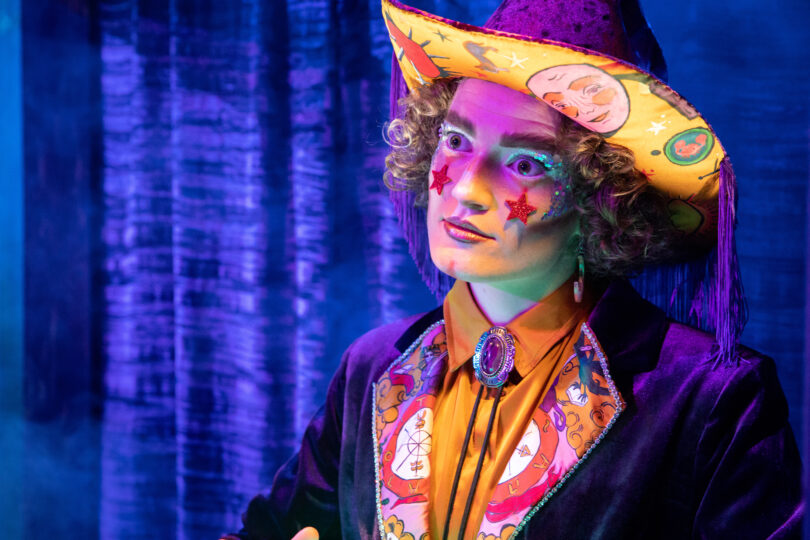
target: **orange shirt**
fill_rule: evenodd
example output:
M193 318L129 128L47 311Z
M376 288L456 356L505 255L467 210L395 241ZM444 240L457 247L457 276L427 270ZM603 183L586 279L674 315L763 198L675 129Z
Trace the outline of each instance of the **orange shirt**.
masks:
M574 303L571 281L567 282L505 326L515 338L515 369L505 385L498 407L465 532L465 538L474 538L496 486L533 415L551 385L551 375L573 351L573 345L579 335L579 326L587 320L590 305ZM443 532L452 485L467 427L480 384L475 378L471 359L480 336L493 325L480 310L466 282L457 281L445 299L443 308L449 357L448 369L437 397L435 408L431 470L435 470L430 489L430 529L434 538L439 538ZM477 412L452 511L449 538L456 538L488 423L496 389L490 389L484 393Z

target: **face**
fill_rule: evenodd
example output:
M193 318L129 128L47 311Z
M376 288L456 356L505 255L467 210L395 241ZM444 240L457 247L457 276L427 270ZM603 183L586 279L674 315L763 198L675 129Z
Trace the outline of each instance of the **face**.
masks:
M589 129L601 133L608 133L616 130L623 125L629 114L629 100L625 91L620 82L603 70L587 64L572 64L549 68L537 73L530 78L527 85L534 94L559 111Z
M442 135L432 161L428 209L428 228L431 256L437 267L445 273L468 282L492 284L517 293L554 281L561 283L573 272L575 255L571 246L578 231L578 219L571 207L571 194L565 166L554 154L554 141L560 119L559 114L535 98L493 83L472 79L461 81L442 128ZM527 205L536 209L528 215L525 225L515 211L524 198Z

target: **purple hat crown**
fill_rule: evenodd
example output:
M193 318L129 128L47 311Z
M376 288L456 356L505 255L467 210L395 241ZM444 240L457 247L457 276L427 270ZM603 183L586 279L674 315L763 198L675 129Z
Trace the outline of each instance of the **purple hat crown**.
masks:
M485 24L485 28L522 35L531 38L552 40L592 50L624 60L654 74L661 80L666 80L666 64L660 47L645 19L637 0L504 0Z

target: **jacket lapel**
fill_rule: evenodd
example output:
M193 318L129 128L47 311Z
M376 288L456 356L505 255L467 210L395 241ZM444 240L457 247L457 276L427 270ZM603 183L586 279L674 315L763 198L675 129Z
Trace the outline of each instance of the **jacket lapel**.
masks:
M430 456L432 445L433 415L437 389L446 370L447 350L443 320L429 326L379 377L373 388L374 403L373 410L375 423L373 429L378 525L382 539L410 540L421 539L428 533L428 499L431 479Z
M529 520L557 492L593 451L619 417L625 405L610 374L606 357L588 324L583 324L573 351L557 372L552 375L553 383L531 420L513 453L488 505L477 537L495 540L504 540L515 537Z
M653 368L668 324L663 312L639 296L627 281L616 281L607 288L585 324L570 356L553 377L554 383L533 416L493 494L477 537L496 540L516 537L526 524L564 485L597 447L620 416L625 403L612 374L645 371ZM378 379L373 392L375 420L373 432L377 489L378 524L382 538L417 540L427 535L430 470L429 458L433 411L437 389L446 368L446 340L440 308L427 314L409 328L395 344L402 353Z

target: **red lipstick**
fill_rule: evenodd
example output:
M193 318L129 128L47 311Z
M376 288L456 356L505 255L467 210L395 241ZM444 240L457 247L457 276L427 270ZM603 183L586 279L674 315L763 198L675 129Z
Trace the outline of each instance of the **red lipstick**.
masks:
M487 235L479 229L467 221L452 217L448 217L443 220L444 227L448 235L455 240L466 243L476 243L494 239Z

